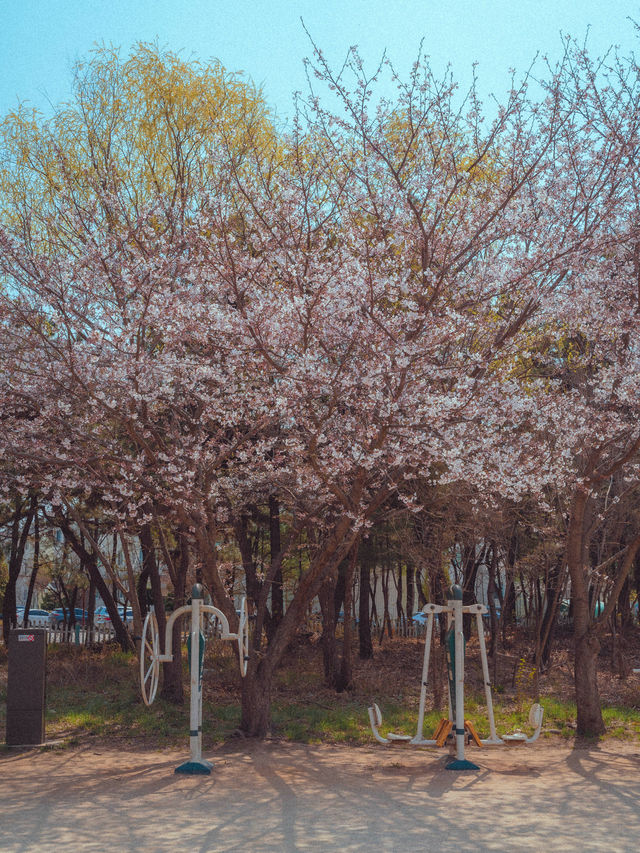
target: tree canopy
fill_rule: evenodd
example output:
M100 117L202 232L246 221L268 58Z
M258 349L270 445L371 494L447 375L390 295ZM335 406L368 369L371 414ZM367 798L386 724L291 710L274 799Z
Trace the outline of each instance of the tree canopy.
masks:
M274 554L256 600L258 645L269 593L283 559L305 535L310 559L264 655L253 655L244 687L243 728L254 734L266 731L270 678L307 606L391 499L413 512L420 509L418 482L474 485L477 500L547 498L549 489L586 490L615 468L637 477L638 323L638 169L640 76L633 60L598 69L583 50L571 46L543 85L544 98L532 100L525 82L513 91L494 119L486 122L474 91L460 108L450 80L437 80L421 59L394 104L372 102L376 79L366 79L355 52L339 77L316 52L316 76L339 96L344 113L331 113L314 94L290 130L276 131L258 91L219 66L190 63L142 44L126 60L104 48L76 68L74 99L48 120L19 111L4 121L4 165L0 181L0 269L5 280L0 302L3 489L40 491L56 507L97 500L114 524L135 527L161 519L187 532L216 602L234 621L236 609L218 569L216 541L220 528L239 530L250 503L275 495L291 521L279 555ZM576 555L571 583L578 589L582 563Z

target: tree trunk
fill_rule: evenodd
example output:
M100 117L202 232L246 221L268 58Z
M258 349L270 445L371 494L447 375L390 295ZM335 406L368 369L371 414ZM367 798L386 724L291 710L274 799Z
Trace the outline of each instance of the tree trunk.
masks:
M269 495L269 522L270 544L270 558L272 565L281 557L281 540L279 503L275 495ZM272 625L271 630L275 630L282 618L284 610L283 581L282 567L280 563L274 575L271 587L271 617Z
M83 568L94 583L96 588L108 611L117 641L124 652L133 651L135 647L122 619L113 595L99 569L97 563L97 554L88 551L73 530L67 517L60 513L56 518L56 523L62 532L65 539L77 555Z
M76 584L72 586L71 593L61 580L61 587L63 595L67 605L68 618L67 621L67 627L69 634L76 623L76 616L75 612L78 590L78 585Z
M571 509L567 539L567 563L571 579L572 591L575 654L574 675L577 709L577 734L581 736L597 736L606 732L602 714L597 679L597 657L600 645L591 623L586 575L584 569L584 555L585 551L584 532L585 512L589 496L585 487L578 486L574 495Z
M241 696L242 702L240 729L246 736L259 738L264 737L269 733L271 720L270 718L271 704L272 674L271 668L262 661L252 669L250 660L247 676L243 679Z
M323 656L324 673L326 681L329 686L335 687L337 682L338 659L336 637L335 587L336 583L335 578L328 578L322 585L318 593L323 623L323 627L321 641Z
M407 562L406 569L406 610L407 620L409 623L414 613L415 591L415 583L414 579L415 575L415 570L413 565L411 562Z
M515 607L516 597L515 593L514 576L518 547L518 526L516 522L513 528L508 545L506 557L505 576L505 590L501 600L501 616L500 618L503 646L506 646L506 634L508 626L514 622L516 614Z
M396 617L398 624L402 624L406 630L406 621L404 608L403 604L404 602L403 579L402 574L403 570L402 563L399 559L397 565L398 576L396 588L397 593L396 598Z
M194 543L197 549L197 555L201 565L202 574L213 600L213 604L223 612L227 619L231 631L236 631L238 626L238 619L232 594L227 589L219 573L218 557L216 542L216 523L214 514L209 511L205 522L200 518L185 518L183 526L194 527Z
M234 532L240 553L245 576L247 597L257 610L262 595L263 583L258 577L249 530L249 516L244 512L241 516L234 518ZM263 623L268 637L271 638L271 613L265 604L263 616Z
M352 670L351 646L352 642L352 609L353 581L358 552L358 542L356 541L351 552L345 574L344 595L344 631L340 669L337 675L336 684L336 692L342 692L351 688L353 679Z
M148 612L150 603L150 597L148 593L149 572L144 560L144 550L143 553L143 565L139 575L136 586L136 594L138 601L142 620L144 621Z
M631 595L631 587L630 578L627 577L620 592L618 600L618 607L621 618L621 626L620 624L621 633L624 634L631 628L632 622Z
M488 567L488 580L487 595L489 612L490 632L489 656L495 661L497 652L498 632L498 623L495 603L496 589L496 576L498 556L497 548L495 542L492 545L492 557Z
M37 507L34 517L34 548L32 568L28 588L27 596L25 604L24 617L24 623L26 627L28 617L31 607L35 583L39 570L40 538L39 515Z
M424 607L427 602L426 597L424 591L423 580L423 573L421 569L416 569L415 575L418 597L418 605L420 610ZM435 601L438 603L444 603L444 598L439 602Z
M506 587L502 603L501 612L502 644L506 646L506 633L508 625L515 621L515 587L512 579L507 575Z
M435 711L440 711L443 706L445 692L446 668L446 655L444 646L441 641L437 643L433 642L431 649L431 658L430 673L432 681L433 697L433 706ZM444 624L444 619L441 623Z
M241 729L247 735L264 737L269 729L271 684L274 672L289 645L294 634L302 623L309 605L327 578L334 577L337 567L349 552L356 538L350 516L345 513L336 523L306 572L300 579L296 592L266 649L261 648L263 618L266 600L263 590L256 615L256 625L249 658L247 675L243 681Z
M373 658L373 647L371 633L370 604L371 589L370 582L370 566L368 540L364 542L361 551L358 614L359 621L358 625L359 641L359 657L364 660ZM363 546L367 543L367 547Z
M87 628L85 636L85 644L89 646L92 641L95 612L96 589L94 580L89 575L88 605L87 603Z
M8 578L3 601L3 635L5 644L8 644L9 632L12 627L16 627L16 585L21 568L28 535L37 507L37 499L33 496L21 531L20 526L24 504L16 497L15 502L15 510L12 523L11 542L8 569Z
M348 566L347 562L343 561L338 568L334 589L334 610L336 622L338 622L341 612L346 614L345 593L347 580Z
M389 578L391 571L389 563L384 563L381 568L381 580L383 596L383 614L382 623L379 636L379 643L382 644L386 627L389 638L393 640L393 629L389 609Z
M479 556L476 553L476 544L470 546L468 554L464 564L463 585L463 605L470 605L476 602L475 588L479 566L485 559L486 548L483 548ZM471 636L472 625L473 617L469 614L463 615L463 630L466 642L468 642Z
M549 666L554 635L557 624L558 610L560 595L564 586L560 560L550 570L547 582L545 595L546 605L540 633L540 663L545 670Z
M577 710L577 734L581 736L597 736L603 734L606 730L602 716L597 679L597 661L600 643L596 635L590 629L585 635L576 635L575 646L575 683Z

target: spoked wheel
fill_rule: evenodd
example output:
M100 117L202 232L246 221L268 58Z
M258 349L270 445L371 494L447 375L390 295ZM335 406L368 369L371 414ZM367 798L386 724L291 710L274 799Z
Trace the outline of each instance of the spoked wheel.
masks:
M249 621L246 603L246 598L243 598L241 602L238 632L238 649L240 668L242 678L246 675L249 656Z
M140 655L140 679L143 702L148 706L154 702L158 687L160 667L159 631L155 614L152 609L146 616L143 628Z

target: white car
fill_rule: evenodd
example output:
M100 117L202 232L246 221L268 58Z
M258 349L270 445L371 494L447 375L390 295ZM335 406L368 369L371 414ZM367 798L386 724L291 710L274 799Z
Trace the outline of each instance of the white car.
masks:
M95 610L94 617L94 624L97 626L111 626L111 619L106 606L101 606ZM127 607L126 616L126 622L129 627L133 624L133 613L131 609ZM118 604L118 611L122 619L123 617L123 606Z
M50 612L42 609L35 609L31 608L29 612L27 623L28 627L41 627L48 628L50 625ZM19 628L24 624L24 608L22 607L17 609L17 622Z

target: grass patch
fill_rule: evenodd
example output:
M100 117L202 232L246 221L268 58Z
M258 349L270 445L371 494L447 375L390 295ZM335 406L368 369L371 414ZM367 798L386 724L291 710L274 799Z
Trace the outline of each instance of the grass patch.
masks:
M608 736L624 740L630 740L637 739L640 735L640 716L637 710L631 708L621 707L608 707L603 709L603 717L607 731Z
M272 733L287 740L308 743L318 743L325 742L358 744L370 739L368 722L362 712L362 707L350 702L343 707L331 708L323 706L276 702L272 709Z
M288 740L307 743L340 743L365 746L374 744L366 708L375 700L383 713L382 734L391 731L415 735L417 722L422 645L414 641L395 641L377 649L374 661L354 660L355 688L339 695L324 685L319 647L309 646L294 648L275 677L272 707L272 736ZM62 739L67 743L80 743L90 738L154 748L169 746L187 747L189 724L188 668L184 659L185 702L181 707L158 698L150 709L142 703L138 685L138 665L136 657L113 648L98 651L77 647L51 646L48 653L46 730L48 739ZM240 681L234 649L219 643L207 647L204 674L203 734L205 746L227 740L236 732L240 718ZM527 715L532 701L502 677L500 690L493 693L497 733L520 731L532 734ZM540 700L545 712L542 737L575 738L576 707L573 701L562 699L547 690ZM608 736L629 741L640 736L640 716L636 707L610 703L602 708ZM473 666L470 665L464 716L472 721L482 737L488 735L489 727L481 682L473 683ZM426 737L433 732L441 716L446 716L446 692L441 691L443 710L432 708L430 689L424 727ZM6 654L0 653L0 742L4 739L6 684Z

